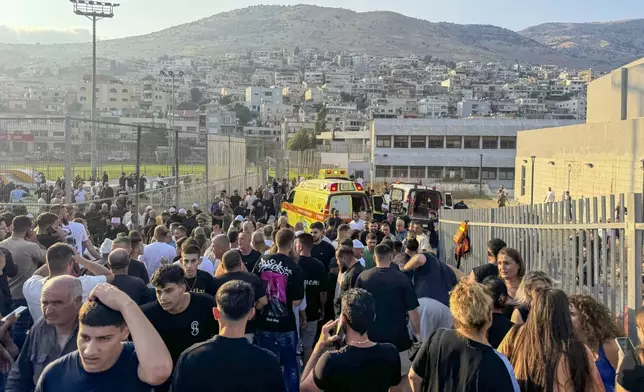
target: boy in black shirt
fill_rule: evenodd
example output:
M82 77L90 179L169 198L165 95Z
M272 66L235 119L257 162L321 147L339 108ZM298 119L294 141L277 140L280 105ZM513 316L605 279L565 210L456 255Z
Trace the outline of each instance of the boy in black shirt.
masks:
M144 315L139 307L122 291L110 284L104 283L95 287L79 312L78 350L59 358L47 366L41 375L35 390L39 392L82 391L100 389L107 391L149 392L155 385L161 385L172 373L172 362L167 348L157 332ZM124 342L130 335L133 342Z
M376 319L374 297L365 290L359 289L349 289L342 298L342 315L339 319L328 322L323 328L310 360L302 375L303 382L300 386L302 392L318 392L322 390L326 392L342 391L355 392L386 392L401 382L401 364L397 348L391 343L376 343L370 340L368 332ZM340 350L324 352L333 344L343 346ZM343 340L338 336L330 335L336 330L340 331L340 336L344 335Z
M257 324L256 341L259 346L273 351L278 357L283 370L286 385L289 392L299 392L299 370L296 355L297 338L295 316L292 308L299 306L305 294L301 268L289 257L294 241L294 232L290 229L280 229L274 238L278 248L276 254L266 255L255 264L253 273L260 277L266 286L266 292L269 303L257 314Z
M506 243L502 239L495 238L487 242L487 251L488 263L473 268L469 278L470 282L474 282L482 283L487 277L491 276L495 277L499 275L497 261L498 254L500 250L506 247Z
M215 296L216 290L213 278L208 272L198 269L198 268L202 261L200 247L190 243L184 243L181 249L181 259L178 261L184 272L186 288L188 292L207 294L211 296Z
M232 280L238 280L243 281L251 285L253 289L255 297L255 310L260 311L268 302L264 284L258 276L243 270L242 256L238 250L228 250L223 256L221 262L224 272L224 274L214 279L215 290L217 291L226 283ZM249 342L253 343L256 329L255 321L251 318L246 324L246 330L245 334Z
M155 288L158 301L144 305L141 309L160 334L175 363L183 351L194 344L208 340L218 332L218 325L214 319L212 311L216 305L213 297L209 295L187 292L183 269L176 265L166 265L157 270L153 276L151 281ZM167 391L170 385L170 380L163 385L157 388L156 391Z
M301 333L300 333L303 349L303 362L307 362L312 352L318 324L318 320L322 320L324 316L323 311L326 305L327 297L326 286L327 272L321 261L311 257L311 250L313 246L313 235L306 233L301 233L296 240L296 251L299 255L299 259L298 263L302 269L305 287L307 305L305 311L306 315L306 319L302 321Z
M221 334L205 342L194 345L183 352L176 365L172 387L173 391L231 392L244 391L267 392L285 392L286 390L280 366L275 356L268 350L253 345L244 338L247 322L252 319L255 313L254 304L257 295L250 284L239 280L234 280L223 284L218 290L216 298L217 307L213 311L221 329Z

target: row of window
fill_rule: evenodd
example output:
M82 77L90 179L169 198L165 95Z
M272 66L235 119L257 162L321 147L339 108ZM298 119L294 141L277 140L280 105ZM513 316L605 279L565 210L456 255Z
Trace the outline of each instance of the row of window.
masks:
M480 169L479 167L437 167L431 166L427 167L423 166L386 166L378 165L375 169L375 176L381 178L392 178L396 179L407 178L411 178L415 179L422 178L431 178L435 179L450 178L470 180L478 180L480 170L482 180L514 180L515 168L490 168L484 167Z
M112 88L108 91L111 93L117 93L117 89ZM86 87L82 87L81 86L80 91L85 91L87 90ZM122 93L128 93L128 89L122 89ZM96 88L96 92L98 92L100 91L98 87ZM47 94L42 94L45 95Z
M399 135L395 136L376 136L376 147L389 148L422 148L479 149L516 149L516 137L512 136L503 136L499 137L495 136L433 136L416 136Z

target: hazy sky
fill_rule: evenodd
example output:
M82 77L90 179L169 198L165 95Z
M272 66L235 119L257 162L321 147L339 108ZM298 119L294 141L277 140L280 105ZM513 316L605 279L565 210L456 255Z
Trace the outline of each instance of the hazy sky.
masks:
M462 23L492 24L516 30L540 23L554 21L589 22L639 18L644 17L643 0L541 0L528 2L513 0L359 0L273 1L259 0L262 4L289 4L306 3L326 6L350 8L357 11L388 10L432 21L443 21ZM185 1L157 0L121 0L121 6L116 10L114 19L100 22L98 36L113 38L147 33L233 9L258 4L258 0L198 0ZM90 26L89 21L73 14L72 5L68 0L0 0L0 24L23 29L70 29Z

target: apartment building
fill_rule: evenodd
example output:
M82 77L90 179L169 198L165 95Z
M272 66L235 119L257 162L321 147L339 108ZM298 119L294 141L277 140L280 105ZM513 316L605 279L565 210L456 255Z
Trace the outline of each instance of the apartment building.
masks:
M252 111L259 111L262 103L282 103L282 88L278 87L268 87L270 88L253 86L251 87L247 87L245 93L246 102L246 106Z
M461 118L465 118L475 116L480 116L489 115L491 112L491 107L490 102L486 101L474 100L464 100L457 103L457 115Z
M287 87L287 86L299 84L301 81L301 72L297 69L279 69L274 72L275 85L283 87Z
M281 103L267 103L265 102L260 105L260 118L263 123L275 122L279 122L287 118L293 118L294 110L292 105L285 104Z
M576 124L580 121L532 120L514 119L477 118L475 119L374 119L371 123L370 134L372 170L375 174L376 181L411 181L436 182L445 181L478 183L480 174L483 182L494 188L504 185L506 188L513 187L514 179L517 131Z
M134 88L125 84L120 80L114 77L107 75L97 75L96 84L96 109L103 112L121 112L133 108L132 96L134 92ZM86 109L91 108L91 97L92 99L91 88L92 84L91 75L86 75L81 79L81 84L78 90L77 101Z

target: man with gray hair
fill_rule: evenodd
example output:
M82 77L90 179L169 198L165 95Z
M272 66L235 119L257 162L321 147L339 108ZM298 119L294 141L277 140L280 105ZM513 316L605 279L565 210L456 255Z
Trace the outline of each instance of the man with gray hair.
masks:
M231 249L231 244L228 235L224 234L217 234L212 240L211 247L205 252L204 257L208 258L212 262L215 269L215 277L217 277L226 273L220 265L220 262L223 256L227 251Z
M41 306L43 317L38 320L31 329L19 355L8 376L5 391L9 392L29 392L33 391L40 376L47 365L57 359L77 349L78 316L82 303L82 284L78 278L68 275L61 275L47 280L43 286L41 298Z

